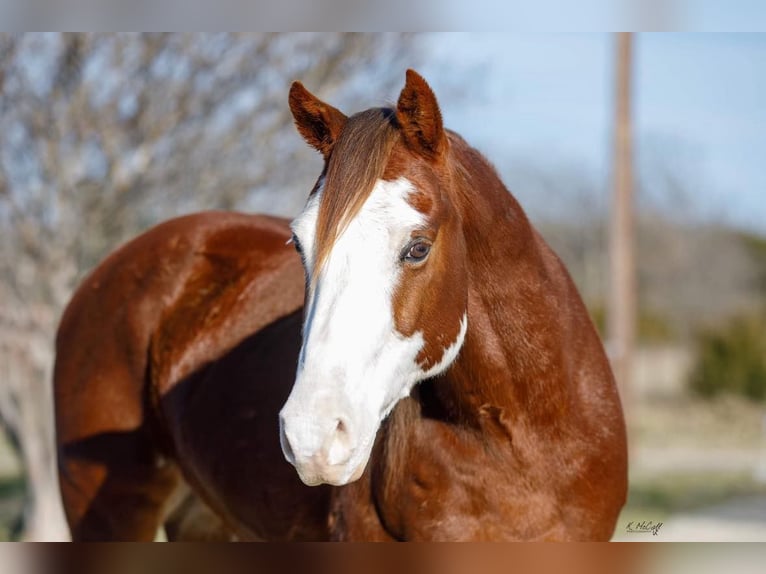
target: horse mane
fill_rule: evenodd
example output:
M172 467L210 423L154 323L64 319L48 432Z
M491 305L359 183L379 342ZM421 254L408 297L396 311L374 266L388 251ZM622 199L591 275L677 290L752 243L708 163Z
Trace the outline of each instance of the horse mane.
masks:
M400 136L393 108L372 108L356 114L348 118L329 158L323 188L324 195L319 208L317 227L317 250L314 274L318 274L337 239L360 209L371 193L376 181L382 176L392 149Z

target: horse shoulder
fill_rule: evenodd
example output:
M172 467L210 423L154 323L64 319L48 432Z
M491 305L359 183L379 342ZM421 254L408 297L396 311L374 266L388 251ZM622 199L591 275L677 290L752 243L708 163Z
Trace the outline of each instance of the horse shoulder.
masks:
M191 250L188 268L173 297L159 315L157 328L152 336L150 356L153 381L162 395L167 392L178 382L204 365L216 360L251 334L301 308L303 303L303 273L300 261L293 248L286 244L291 234L286 221L266 217L241 216L210 227Z

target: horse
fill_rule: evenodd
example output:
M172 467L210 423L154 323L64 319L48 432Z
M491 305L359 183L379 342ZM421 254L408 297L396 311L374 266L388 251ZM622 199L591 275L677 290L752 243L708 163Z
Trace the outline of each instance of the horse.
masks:
M487 160L455 132L445 129L434 92L420 75L410 69L395 107L373 108L348 116L310 93L299 81L292 84L288 101L298 132L325 160L303 212L294 219L209 211L164 222L115 251L83 281L62 317L57 337L54 379L59 474L64 507L74 540L151 540L163 524L170 540L609 540L627 495L626 431L618 392L603 346L569 274Z

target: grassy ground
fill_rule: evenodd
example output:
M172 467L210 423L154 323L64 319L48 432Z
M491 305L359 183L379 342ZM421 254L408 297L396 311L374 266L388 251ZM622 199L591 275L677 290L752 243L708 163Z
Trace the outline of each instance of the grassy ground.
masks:
M731 397L708 401L686 396L660 401L644 401L628 410L631 457L629 500L619 519L616 534L620 535L630 521L666 522L675 516L692 514L725 502L748 496L766 496L766 482L758 476L758 470L766 467L766 438L764 424L766 406Z
M645 400L625 409L629 424L629 435L632 445L643 447L686 447L698 449L716 449L720 448L751 449L761 447L764 443L766 404L759 404L733 396L724 396L711 401L684 395L660 400Z
M631 521L652 521L657 522L666 521L671 515L703 509L740 496L762 495L766 496L766 484L755 479L751 473L738 473L723 472L719 473L675 473L634 480L630 486L628 501L618 521L618 530Z

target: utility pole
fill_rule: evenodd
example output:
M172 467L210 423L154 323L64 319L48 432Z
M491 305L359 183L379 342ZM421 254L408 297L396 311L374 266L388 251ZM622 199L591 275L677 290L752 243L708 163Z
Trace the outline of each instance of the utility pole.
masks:
M636 317L636 289L634 243L631 109L632 33L619 33L617 37L616 66L616 79L613 164L613 194L610 233L610 297L608 311L608 337L613 368L623 402L629 408L632 390L631 385L632 355L635 339Z

